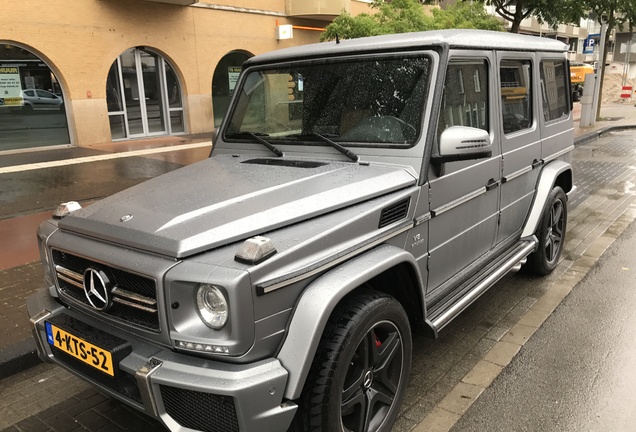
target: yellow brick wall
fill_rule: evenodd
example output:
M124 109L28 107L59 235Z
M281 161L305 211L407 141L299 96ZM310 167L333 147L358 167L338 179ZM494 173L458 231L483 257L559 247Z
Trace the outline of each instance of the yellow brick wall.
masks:
M111 141L105 94L106 77L110 67L117 57L128 48L144 46L162 54L174 68L180 79L182 88L187 133L210 132L213 127L211 92L212 77L218 61L231 50L240 50L257 54L285 47L317 42L319 38L319 31L295 30L293 40L277 41L275 37L275 22L314 27L324 27L329 22L284 18L285 0L226 0L218 2L203 0L210 5L224 5L239 8L252 8L271 13L249 13L201 7L188 7L137 0L2 0L2 12L0 16L0 43L17 44L39 56L52 68L61 84L65 97L72 143L83 147Z

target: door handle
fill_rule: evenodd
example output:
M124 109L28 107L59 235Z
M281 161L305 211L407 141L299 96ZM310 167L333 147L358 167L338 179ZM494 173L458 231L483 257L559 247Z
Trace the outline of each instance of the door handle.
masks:
M532 163L532 169L534 169L538 167L543 164L543 160L539 160L535 159Z
M485 186L487 191L493 190L494 189L499 186L499 181L497 181L491 178Z

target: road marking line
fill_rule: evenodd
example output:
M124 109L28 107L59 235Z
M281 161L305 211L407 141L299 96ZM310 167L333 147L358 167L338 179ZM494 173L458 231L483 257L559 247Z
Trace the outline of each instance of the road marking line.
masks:
M124 152L110 153L102 155L76 158L53 161L19 165L8 167L0 168L0 174L20 172L39 169L50 168L69 165L108 160L128 157L141 156L179 151L202 147L211 146L211 141L197 143L138 150Z

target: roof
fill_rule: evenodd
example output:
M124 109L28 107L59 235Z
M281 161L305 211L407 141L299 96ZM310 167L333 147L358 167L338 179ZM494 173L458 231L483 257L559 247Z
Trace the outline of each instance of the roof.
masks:
M353 54L363 52L402 49L425 48L435 46L446 46L450 48L485 49L497 49L517 51L542 51L563 53L568 49L567 45L554 39L503 32L470 29L468 30L453 29L444 30L397 34L342 40L338 44L334 41L298 46L274 51L253 57L246 62L246 66L251 64L267 62L275 62L295 58L319 57L332 55Z

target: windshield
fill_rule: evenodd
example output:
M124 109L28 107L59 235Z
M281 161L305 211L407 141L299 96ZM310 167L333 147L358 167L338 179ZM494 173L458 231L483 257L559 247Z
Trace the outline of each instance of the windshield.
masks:
M403 56L360 60L342 59L308 63L275 69L260 69L249 72L240 88L237 102L233 109L225 135L228 141L250 139L250 134L266 137L267 141L285 141L324 144L324 138L341 144L358 146L373 145L410 146L416 142L419 135L429 84L431 61L427 56Z

